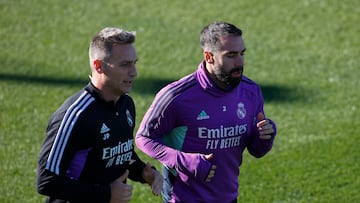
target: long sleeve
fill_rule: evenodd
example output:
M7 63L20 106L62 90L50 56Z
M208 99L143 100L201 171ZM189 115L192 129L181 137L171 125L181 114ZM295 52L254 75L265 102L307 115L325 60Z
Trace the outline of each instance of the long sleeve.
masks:
M271 120L269 118L270 123L272 124L274 129L274 133L272 135L271 139L267 140L261 140L259 137L258 133L255 135L248 145L247 148L250 154L257 158L261 158L262 157L270 151L273 145L274 140L277 132L276 128L276 124Z
M37 187L39 193L49 196L50 202L56 202L63 200L74 202L109 202L111 197L110 184L124 173L128 168L129 172L129 178L135 181L144 182L142 175L142 171L145 165L136 154L134 148L134 139L133 134L135 123L135 109L133 101L128 95L124 95L115 103L111 101L105 101L97 94L96 89L90 83L86 88L68 99L64 103L54 114L50 120L46 133L46 137L40 152L38 167Z
M258 130L256 124L258 122L257 115L260 111L261 112L265 115L264 110L264 101L261 89L258 87L255 92L257 96L255 97L256 99L256 110L254 113L254 118L253 129L251 130L252 134L251 139L250 138L248 145L247 143L247 148L250 154L257 158L263 157L266 154L271 150L277 131L275 122L270 119L267 120L269 120L271 125L273 126L274 132L272 135L271 139L267 140L264 140L260 139Z
M175 177L171 192L172 201L189 202L230 202L238 196L238 182L239 168L242 163L242 153L246 148L255 156L260 157L270 150L273 141L267 141L259 140L258 130L256 126L256 117L259 112L263 112L263 101L260 88L256 83L244 76L239 86L234 89L224 90L217 87L207 76L203 61L199 66L197 71L170 84L159 91L143 119L136 134L135 142L139 149L151 157L156 159L166 166ZM212 164L216 167L216 171L210 182L204 181ZM212 159L206 160L205 155L213 154Z
M200 180L204 180L210 168L211 164L205 160L204 156L197 153L184 152L182 149L182 143L187 129L184 129L175 125L177 112L175 112L177 108L171 105L176 105L173 102L180 90L174 88L172 89L163 89L163 91L159 92L145 115L143 120L141 123L136 136L135 141L139 149L151 157L156 159L168 167L184 173ZM169 137L173 138L172 143L165 143L164 140ZM180 133L179 131L185 131Z
M72 202L109 202L111 193L109 185L105 184L101 185L102 184L87 184L72 180L63 176L56 175L45 169L39 169L38 172L37 185L37 189L39 193L45 195L50 196L57 199L64 199L68 200Z
M42 147L39 158L37 180L37 189L40 194L50 196L53 198L69 200L73 202L109 202L110 198L110 188L108 184L100 184L82 183L67 176L65 170L70 162L71 157L75 156L74 152L71 150L70 143L63 145L64 152L61 158L55 158L55 151L56 143L56 136L60 127L62 119L57 118L61 115L56 113L48 125L47 136ZM55 160L59 161L60 168L52 167L50 163ZM73 129L69 133L70 137L77 129ZM54 160L50 158L54 156ZM69 142L72 142L71 138Z
M132 160L129 166L129 179L133 180L134 181L142 183L146 183L142 175L142 172L145 166L146 166L144 162L141 160L140 159L136 153L134 152L132 155Z

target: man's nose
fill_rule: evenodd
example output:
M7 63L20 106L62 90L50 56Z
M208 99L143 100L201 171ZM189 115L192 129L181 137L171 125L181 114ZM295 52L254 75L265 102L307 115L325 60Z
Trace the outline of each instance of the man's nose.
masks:
M130 70L130 74L129 72L130 76L135 77L136 77L138 73L137 74L137 69L135 64L133 64Z
M243 66L244 64L244 56L240 55L236 58L235 62L236 64L236 66Z

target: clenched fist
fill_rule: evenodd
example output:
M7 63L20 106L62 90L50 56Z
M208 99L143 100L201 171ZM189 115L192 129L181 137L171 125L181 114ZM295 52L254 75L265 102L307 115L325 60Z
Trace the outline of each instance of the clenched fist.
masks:
M268 119L265 119L265 117L263 113L261 112L259 112L257 117L258 121L257 126L259 131L260 139L268 140L271 139L272 135L274 134L274 130L273 126Z

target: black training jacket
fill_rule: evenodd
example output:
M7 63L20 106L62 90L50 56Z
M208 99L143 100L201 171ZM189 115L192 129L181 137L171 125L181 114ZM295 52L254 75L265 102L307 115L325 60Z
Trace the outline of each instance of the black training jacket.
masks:
M67 99L55 113L51 117L47 128L46 137L41 149L38 163L37 188L39 193L48 196L47 202L109 202L111 196L110 183L122 175L129 168L129 179L144 183L142 176L142 171L145 165L138 157L134 151L133 134L135 123L135 110L134 103L131 97L127 95L123 95L116 104L104 101L99 95L97 90L90 82L84 89Z

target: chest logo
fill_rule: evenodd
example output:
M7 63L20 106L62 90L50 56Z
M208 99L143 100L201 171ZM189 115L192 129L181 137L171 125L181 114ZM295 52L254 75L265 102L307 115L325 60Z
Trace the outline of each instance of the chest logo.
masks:
M103 140L105 140L109 139L110 135L110 129L104 124L106 123L103 123L101 128L100 131L100 132L103 136Z
M133 121L133 117L131 115L129 110L127 108L126 113L127 121L130 127L133 127L134 123Z
M207 114L203 109L197 117L197 120L201 120L208 119L210 118L208 114Z
M240 119L244 119L246 115L246 110L244 105L241 101L239 104L238 102L237 115L239 118Z

